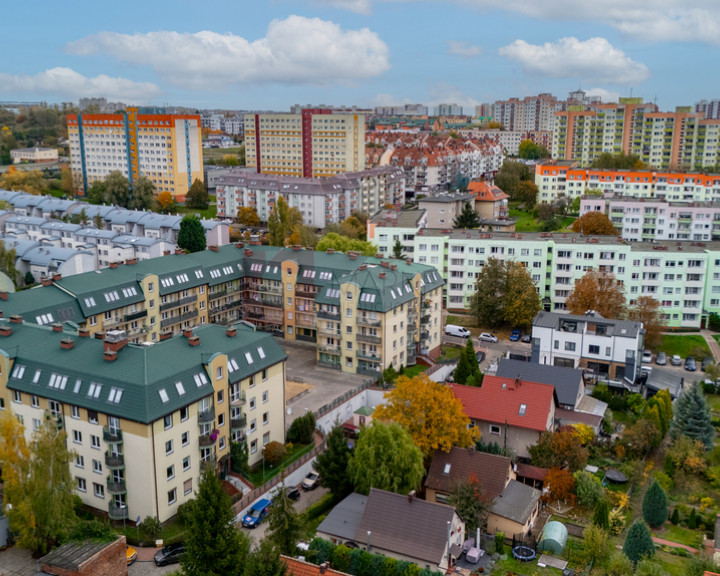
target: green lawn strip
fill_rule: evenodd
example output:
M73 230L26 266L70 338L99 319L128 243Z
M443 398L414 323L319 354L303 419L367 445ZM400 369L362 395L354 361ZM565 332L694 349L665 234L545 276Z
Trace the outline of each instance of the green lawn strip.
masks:
M203 156L203 161L205 162L208 160L220 160L226 155L238 155L243 147L238 145L237 147L223 148L203 148L202 152Z
M720 413L720 395L714 394L706 394L705 397L708 404L712 412Z
M417 365L404 368L404 373L403 375L409 378L413 378L419 374L426 371L428 367L423 365L417 364Z
M443 354L435 361L439 363L444 362L449 363L458 360L461 353L464 348L458 346L457 348L445 345L443 348Z
M278 466L271 466L266 460L264 464L264 479L263 476L263 465L262 463L249 473L247 476L254 486L259 486L271 479L279 473L290 464L312 449L315 444L302 445L297 443Z
M661 350L665 351L668 356L677 355L681 356L683 359L692 353L695 348L702 348L709 357L711 354L708 346L703 336L699 335L692 335L664 334L662 338Z
M659 538L680 544L682 544L696 548L699 548L702 539L700 530L692 530L678 525L674 525L667 522L663 530L653 530L652 535Z

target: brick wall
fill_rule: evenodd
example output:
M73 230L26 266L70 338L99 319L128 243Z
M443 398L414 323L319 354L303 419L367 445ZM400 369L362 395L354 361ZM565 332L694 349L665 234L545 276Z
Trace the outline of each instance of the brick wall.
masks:
M73 570L51 565L42 562L40 568L42 572L48 572L60 576L127 576L128 572L126 554L126 540L125 536L121 536L116 540L105 547L99 552L81 564L79 570Z

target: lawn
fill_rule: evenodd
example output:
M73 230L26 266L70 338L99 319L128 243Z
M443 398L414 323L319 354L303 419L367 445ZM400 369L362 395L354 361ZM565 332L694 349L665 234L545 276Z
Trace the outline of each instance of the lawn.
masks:
M451 363L458 360L461 354L465 347L453 347L445 345L443 348L443 354L437 359L436 363Z
M413 378L419 374L426 371L428 367L423 365L417 364L417 365L404 368L404 372L403 375L409 378Z
M509 211L509 217L516 220L515 231L518 232L542 232L543 225L541 221L536 220L532 213L530 213L520 210L511 208ZM567 216L562 218L560 227L556 232L566 229L569 229L575 219L575 217Z
M720 396L715 394L706 394L705 397L707 402L710 407L711 411L716 413L720 413Z
M707 356L711 356L710 351L706 341L701 335L681 335L677 334L669 335L667 334L662 336L662 343L660 349L666 352L667 356L678 355L684 358L695 353L695 349L701 348Z
M260 465L245 476L251 481L254 486L260 486L278 474L291 463L298 459L313 448L314 444L303 445L297 443L288 453L282 462L277 466L271 466L268 462L264 461L264 465Z
M216 196L209 196L209 204L208 208L204 210L200 210L186 207L183 205L177 205L175 211L179 214L199 214L201 219L215 219L217 215L217 211Z
M702 532L697 530L692 530L678 525L674 525L667 522L664 528L661 532L656 530L652 532L653 536L674 542L698 548L700 546L702 538L701 536Z
M209 160L220 160L226 155L238 155L242 149L242 146L236 146L238 147L224 148L203 148L202 152L203 154L203 161L205 162Z

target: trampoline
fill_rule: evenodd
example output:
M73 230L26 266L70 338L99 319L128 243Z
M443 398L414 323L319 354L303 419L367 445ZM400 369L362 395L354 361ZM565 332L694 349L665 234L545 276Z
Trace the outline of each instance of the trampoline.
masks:
M527 562L534 560L536 556L536 553L534 549L528 546L523 545L519 545L514 547L512 551L513 556L516 560L520 561Z

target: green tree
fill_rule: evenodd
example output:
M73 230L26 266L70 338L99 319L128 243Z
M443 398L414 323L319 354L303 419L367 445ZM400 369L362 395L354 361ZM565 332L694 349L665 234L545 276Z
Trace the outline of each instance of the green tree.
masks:
M271 246L284 246L286 240L294 231L299 226L303 224L302 216L299 210L295 207L290 207L282 196L278 196L277 200L274 208L268 219L269 237L269 242Z
M17 256L15 248L7 249L3 240L0 240L0 271L4 272L13 282L13 284L17 287L19 279L19 274L16 267Z
M606 531L609 531L610 526L609 522L610 504L607 500L603 498L598 501L595 507L592 523Z
M664 491L656 479L650 486L646 492L642 504L642 509L643 517L649 526L656 528L660 527L668 520L668 512L667 497Z
M128 179L119 171L112 171L105 179L104 193L102 201L108 204L123 207L127 207L129 201L130 191L130 185Z
M475 286L476 290L470 300L470 309L480 325L492 327L498 326L504 323L519 327L525 327L530 326L534 317L541 308L541 302L534 282L528 270L521 263L512 261L503 261L493 258L489 258L478 277Z
M479 227L480 223L478 213L474 210L468 201L464 206L462 212L453 220L453 228L460 229L474 229Z
M604 213L597 211L590 211L581 216L574 221L572 225L572 230L587 236L592 235L617 235L617 230L611 220Z
M204 182L196 178L193 182L185 198L185 204L188 208L200 210L204 210L208 208L209 204L209 195Z
M465 347L461 353L453 378L454 382L461 384L466 384L469 378L473 378L473 382L477 383L480 378L480 373L479 366L475 352L474 346L471 338L468 338Z
M469 478L459 480L453 487L448 497L449 504L454 507L461 519L465 522L468 534L474 534L477 528L485 530L488 517L493 505L493 500L488 497L480 481L474 473Z
M409 433L395 423L387 424L375 420L372 425L363 429L360 433L348 466L348 475L354 486L356 492L367 494L372 487L403 494L418 488L424 475L423 454L413 441Z
M598 501L602 499L604 490L600 479L584 470L578 470L573 474L576 485L576 493L579 505L589 508L595 506Z
M569 211L573 214L578 214L580 209L581 200L580 196L576 196L572 201L569 207Z
M185 576L214 576L239 575L243 573L243 564L248 555L250 547L250 539L233 525L234 514L229 496L224 492L221 482L213 470L208 468L202 474L197 493L188 514L188 528L185 542L186 552L181 558L180 563Z
M93 218L93 223L94 227L100 230L104 229L104 222L103 217L99 214L101 213L97 213Z
M268 535L273 542L277 545L281 553L288 554L292 554L296 546L300 539L303 526L302 520L284 489L281 486L272 500L268 513Z
M316 246L316 251L324 251L331 249L340 252L346 253L350 251L355 251L367 256L373 256L377 254L377 246L369 242L357 239L353 239L334 233L328 233L323 236Z
M592 168L609 169L642 169L644 166L638 155L633 154L626 154L621 152L614 154L607 152L603 152L595 158L591 166Z
M178 246L192 253L201 251L206 249L206 238L204 229L200 220L196 215L185 215L180 224L180 228L178 234Z
M495 177L495 184L506 193L514 200L516 199L519 184L523 181L531 181L533 178L527 165L523 163L509 160L505 160L501 168L497 173Z
M713 446L714 430L708 404L699 385L696 383L683 391L675 403L674 410L674 418L670 430L672 438L676 438L682 434L692 439L701 441L709 451Z
M249 453L246 439L238 442L231 442L231 468L232 472L246 474L249 470Z
M404 258L403 249L404 251L404 249L399 239L395 241L395 243L393 247L393 258L397 259L401 259Z
M594 524L584 529L583 534L583 546L587 563L592 561L594 565L603 565L609 551L608 532Z
M655 550L650 531L644 522L638 521L632 525L628 532L623 548L624 554L636 565L642 558L654 556Z
M10 523L10 528L15 534L18 545L29 550L35 555L43 555L67 536L77 521L72 490L75 484L70 472L70 466L74 458L67 448L65 432L58 428L58 421L47 411L40 426L34 433L30 445L25 442L24 428L9 410L0 417L0 467L3 471L4 489L4 504Z
M153 205L155 194L155 185L151 180L144 176L140 176L133 186L130 190L127 202L124 207L131 210L142 210L149 209Z
M61 169L61 187L64 192L69 195L72 195L74 191L74 185L72 173L68 165L64 165Z
M86 193L86 200L91 204L101 204L105 202L107 185L105 181L95 181L88 189Z
M308 444L312 442L316 423L315 415L309 411L297 418L293 421L287 433L287 440L292 443Z
M237 215L237 219L238 223L243 225L252 227L260 225L260 220L259 216L255 207L249 206L243 206L238 209Z
M27 271L24 278L24 282L26 286L30 286L35 283L35 279L32 273L33 272Z
M30 194L41 195L47 191L47 183L39 170L18 170L11 166L7 171L0 176L0 189L18 191L22 191Z
M351 453L344 434L344 428L340 425L336 425L326 437L326 449L316 457L315 468L321 479L321 484L329 489L338 500L352 492L352 485L347 475L347 470Z
M542 432L536 444L529 447L532 463L537 466L548 468L568 469L572 472L583 469L586 465L589 454L588 449L584 447L577 436L571 428L561 428L554 432L548 431Z
M535 183L531 180L523 180L518 183L515 192L513 199L520 202L524 205L525 210L530 211L533 209L537 201L537 197L539 190Z
M288 572L285 564L280 557L281 552L276 544L267 538L264 538L248 555L244 565L243 576L285 576Z

